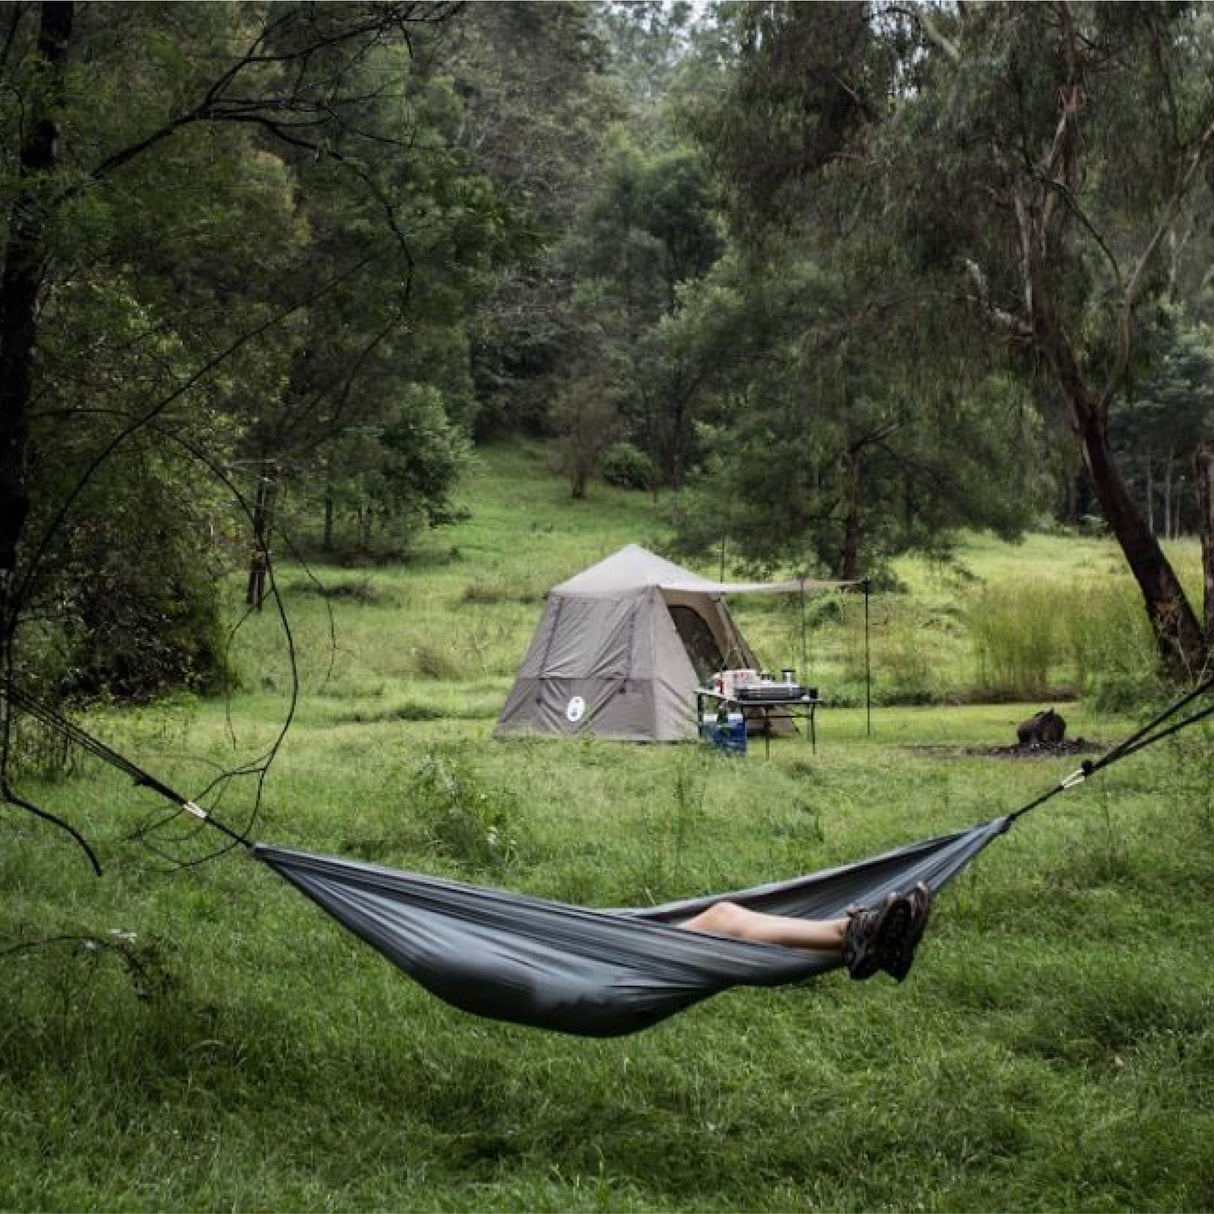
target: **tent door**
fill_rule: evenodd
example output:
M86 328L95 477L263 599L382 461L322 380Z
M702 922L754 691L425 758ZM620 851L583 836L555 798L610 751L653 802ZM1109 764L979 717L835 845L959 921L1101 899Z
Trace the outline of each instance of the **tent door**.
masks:
M700 684L706 686L712 674L725 668L724 657L708 622L694 607L682 605L669 605L668 610Z

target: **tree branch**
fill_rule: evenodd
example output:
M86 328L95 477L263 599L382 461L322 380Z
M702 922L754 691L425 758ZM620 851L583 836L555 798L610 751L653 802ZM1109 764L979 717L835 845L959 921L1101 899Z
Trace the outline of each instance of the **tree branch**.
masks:
M1145 278L1146 272L1166 235L1175 223L1184 200L1214 142L1214 120L1205 129L1190 155L1188 166L1181 175L1165 207L1160 221L1137 262L1126 285L1119 305L1118 352L1098 401L1098 408L1102 417L1106 416L1112 398L1120 386L1129 364L1131 349L1131 322Z
M987 319L1000 329L1021 340L1032 340L1033 331L1030 323L993 303L989 297L989 284L981 268L971 259L965 259L964 264L967 274L975 285L977 295L962 295L961 299L978 307Z
M960 63L962 58L958 45L946 36L935 23L926 4L919 4L912 8L892 4L886 11L907 17L919 27L927 40L937 46L954 63Z

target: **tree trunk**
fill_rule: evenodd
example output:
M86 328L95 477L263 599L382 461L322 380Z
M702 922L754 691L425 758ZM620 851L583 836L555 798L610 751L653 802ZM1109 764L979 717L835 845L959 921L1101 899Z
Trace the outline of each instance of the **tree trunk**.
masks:
M246 605L261 610L265 595L265 585L269 562L269 535L272 528L275 502L277 494L277 468L267 461L257 487L252 521L255 547L250 562L246 591Z
M37 298L46 258L45 239L51 216L46 179L56 166L58 134L54 116L62 93L64 69L73 21L73 3L51 2L41 4L38 55L45 66L40 103L33 101L34 109L20 153L18 191L11 207L0 287L0 593L5 595L29 509L27 474L30 402L37 333ZM5 603L5 628L11 627L13 604Z
M1172 528L1173 510L1173 476L1174 454L1173 449L1169 447L1165 468L1164 499L1164 539L1171 539L1175 537Z
M1179 580L1134 501L1115 462L1108 441L1107 421L1077 362L1067 334L1054 309L1050 278L1046 268L1046 243L1042 236L1043 210L1035 209L1022 197L1016 200L1020 231L1023 274L1034 340L1050 367L1066 408L1102 511L1140 589L1165 667L1173 679L1184 680L1205 667L1206 644L1202 629Z
M324 500L324 507L322 545L322 551L327 554L332 552L333 546L334 518L334 503L332 485L326 485Z
M571 499L580 501L586 498L588 479L588 472L587 463L580 455L575 455L575 461L571 481Z
M1196 616L1173 569L1136 506L1114 462L1105 432L1086 387L1078 376L1067 385L1067 401L1092 482L1104 514L1138 584L1158 640L1160 652L1170 673L1177 678L1190 677L1205 666L1206 642Z
M1156 533L1154 517L1154 497L1153 464L1152 457L1148 453L1144 458L1146 477L1146 491L1147 525L1152 534Z
M1195 456L1195 467L1201 538L1203 581L1204 627L1208 652L1214 652L1214 440L1204 440L1198 444Z

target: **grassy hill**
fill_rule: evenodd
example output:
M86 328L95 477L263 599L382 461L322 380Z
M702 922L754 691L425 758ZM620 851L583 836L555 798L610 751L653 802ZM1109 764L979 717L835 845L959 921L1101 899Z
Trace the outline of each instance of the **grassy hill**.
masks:
M597 485L587 501L573 502L542 445L512 444L484 449L465 494L469 520L423 538L405 565L381 569L325 569L319 586L291 567L280 572L309 689L330 700L367 701L360 710L494 716L530 639L547 588L632 541L662 550L668 542L670 501ZM906 557L894 563L898 590L875 593L868 606L873 694L879 704L1070 700L1083 693L1104 704L1131 706L1149 683L1154 652L1135 589L1112 542L1102 538L1037 534L1014 546L981 534L967 537L948 566ZM731 606L763 662L773 669L794 663L835 706L858 705L865 697L865 611L861 595L812 594L803 607L797 595L735 599ZM236 657L246 689L284 680L278 622L269 616L241 635ZM1191 542L1173 545L1172 557L1191 587L1200 588L1199 548ZM338 608L337 646L333 645L329 611ZM715 560L699 567L709 577L723 572ZM746 576L746 569L726 564L725 576Z
M65 781L26 788L95 839L107 872L97 881L62 835L15 811L3 819L0 914L6 979L0 984L0 1206L27 1209L255 1208L472 1210L1205 1209L1214 1204L1214 982L1209 965L1214 795L1209 732L1200 727L1120 765L1027 818L940 897L919 964L905 985L832 976L802 988L727 993L635 1038L588 1042L473 1019L431 998L242 853L181 870L145 849L135 836L162 812L152 797L89 761ZM662 543L663 503L597 486L588 502L572 503L538 447L490 449L468 491L471 519L425 541L402 567L280 571L303 685L298 714L270 772L261 818L247 823L255 774L226 784L217 811L258 838L590 904L640 904L815 870L1010 810L1059 780L1075 759L998 759L971 752L1010 740L1032 701L947 704L1011 693L983 678L996 642L974 639L1005 608L1004 636L1018 633L1033 602L1053 625L1069 602L1081 625L1057 629L1043 690L1109 687L1114 671L1074 649L1084 632L1132 653L1136 637L1098 609L1125 596L1113 555L1100 541L1041 535L1014 549L975 537L961 552L966 573L902 563L905 591L873 602L880 706L869 738L858 699L855 600L815 605L810 671L832 701L821 713L817 755L795 738L736 761L699 748L491 741L492 724L550 585L627 542ZM188 700L94 717L97 732L188 793L274 744L291 678L280 626L269 611L236 634L242 688L229 705ZM779 667L800 645L795 608L754 603L740 612L765 661ZM1100 715L1094 697L1065 707L1071 734L1111 742L1132 728L1136 714ZM159 853L199 858L218 841L189 819L152 832Z

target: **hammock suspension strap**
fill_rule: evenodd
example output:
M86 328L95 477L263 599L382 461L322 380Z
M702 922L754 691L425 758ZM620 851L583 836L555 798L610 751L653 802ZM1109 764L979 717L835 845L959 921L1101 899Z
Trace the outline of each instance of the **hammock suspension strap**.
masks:
M1062 779L1058 784L1008 816L1009 825L1023 815L1061 793L1081 784L1098 771L1214 714L1214 703L1162 729L1163 724L1197 699L1214 688L1214 677L1210 677L1160 713L1145 725L1095 760L1084 760L1079 768Z
M59 732L84 750L126 774L137 785L155 792L182 810L214 827L235 841L247 847L252 847L252 841L231 828L190 799L181 794L49 706L17 688L10 686L3 690L9 702L48 727Z

